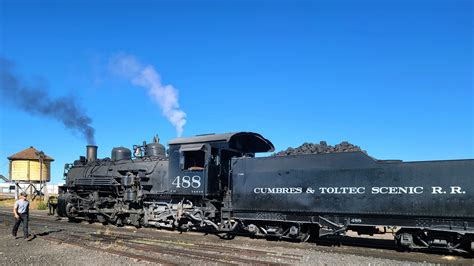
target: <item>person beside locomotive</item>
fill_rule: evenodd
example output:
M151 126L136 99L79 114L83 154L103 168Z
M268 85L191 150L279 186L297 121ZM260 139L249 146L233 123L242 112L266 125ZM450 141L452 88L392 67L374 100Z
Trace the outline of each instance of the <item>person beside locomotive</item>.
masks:
M15 223L12 230L12 237L16 239L17 238L17 234L20 224L23 224L23 236L25 240L28 240L29 235L28 231L29 209L29 202L27 199L27 195L25 192L21 192L20 195L20 199L18 199L15 203L13 208L13 212L15 219Z
M48 215L54 215L56 211L58 203L58 198L55 196L50 196L48 200L48 208L49 210Z

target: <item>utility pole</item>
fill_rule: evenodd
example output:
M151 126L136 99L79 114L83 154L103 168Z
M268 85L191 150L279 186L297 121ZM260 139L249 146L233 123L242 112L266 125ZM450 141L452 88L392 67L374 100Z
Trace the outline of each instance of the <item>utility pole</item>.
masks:
M43 162L45 155L43 151L40 151L35 154L38 156L38 157L40 165L40 199L44 199L45 195L44 191L45 189L44 190L43 180Z

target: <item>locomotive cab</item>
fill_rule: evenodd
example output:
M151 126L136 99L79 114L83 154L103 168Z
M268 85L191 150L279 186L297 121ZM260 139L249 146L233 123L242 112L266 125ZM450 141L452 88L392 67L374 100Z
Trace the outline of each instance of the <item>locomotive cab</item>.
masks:
M208 198L219 198L223 196L229 185L230 162L232 158L247 156L252 157L258 152L269 152L275 150L272 143L258 134L249 132L238 132L236 133L199 135L194 137L186 138L179 138L169 142L169 170L168 191L173 194L186 195L199 195Z

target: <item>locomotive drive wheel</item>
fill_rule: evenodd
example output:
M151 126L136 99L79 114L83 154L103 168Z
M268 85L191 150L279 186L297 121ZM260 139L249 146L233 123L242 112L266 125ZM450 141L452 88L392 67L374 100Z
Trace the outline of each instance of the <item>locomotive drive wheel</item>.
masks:
M225 234L220 234L218 235L220 239L227 240L231 240L235 238L236 236L235 234L229 233L223 233Z

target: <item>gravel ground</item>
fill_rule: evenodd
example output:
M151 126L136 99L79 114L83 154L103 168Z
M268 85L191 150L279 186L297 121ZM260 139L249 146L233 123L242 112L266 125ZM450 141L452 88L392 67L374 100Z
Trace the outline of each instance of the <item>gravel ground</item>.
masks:
M37 237L26 242L22 237L17 239L11 238L11 228L2 223L0 226L0 265L133 265L150 265L150 263L137 261L137 260L124 257L91 250L65 244L57 244ZM32 228L36 232L45 232L40 228Z
M391 250L348 246L334 247L320 246L313 243L295 243L268 241L261 239L252 239L245 237L237 237L233 240L223 240L213 235L205 235L201 233L189 233L181 234L174 232L149 228L140 229L130 228L119 228L97 224L80 223L76 224L64 221L57 221L52 217L47 217L44 212L35 211L31 216L31 232L37 236L29 241L11 238L11 227L13 220L5 209L0 208L0 265L89 265L148 265L153 264L146 261L111 254L94 248L109 248L131 252L128 248L102 243L93 239L82 242L92 249L66 244L58 244L45 239L48 237L69 236L74 239L73 233L83 229L84 235L98 234L115 235L120 232L133 237L132 241L141 238L149 239L154 246L161 248L182 248L183 253L194 250L198 247L205 245L214 245L223 249L228 248L239 250L247 249L282 256L295 256L296 260L286 260L271 256L229 253L229 257L236 256L272 264L321 265L427 265L452 263L461 264L472 264L473 260L467 260L461 257L436 255L419 253L402 253ZM137 254L162 259L169 262L181 265L218 265L223 263L208 261L205 257L207 253L203 251L204 258L198 259L183 255L165 255L153 252L132 251ZM230 258L229 263L246 264L239 262L235 262ZM130 241L123 237L121 243ZM63 229L61 233L53 232L58 229ZM207 254L217 254L219 250ZM44 236L46 232L50 232L48 236ZM48 222L49 227L45 226Z
M2 265L89 265L150 265L151 263L136 260L81 248L75 246L64 244L59 245L42 239L38 237L30 241L25 241L21 239L14 240L9 237L9 228L2 227L0 241L1 258L0 263ZM406 264L399 261L367 257L363 257L354 255L332 254L326 252L306 250L300 250L296 253L306 253L296 265L301 265L397 265ZM178 257L176 257L174 262L178 264L193 264L193 262L183 260ZM288 250L282 250L279 246L272 251L281 252L288 252ZM199 265L204 262L200 261L196 261ZM277 260L272 263L279 263ZM205 264L216 264L214 263L204 263ZM410 264L415 266L415 263Z

